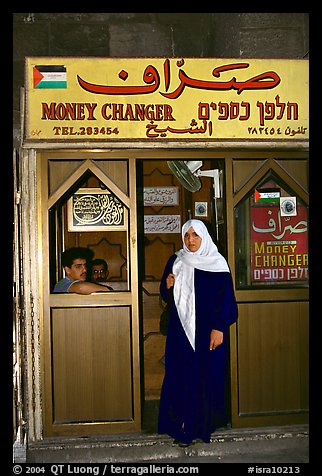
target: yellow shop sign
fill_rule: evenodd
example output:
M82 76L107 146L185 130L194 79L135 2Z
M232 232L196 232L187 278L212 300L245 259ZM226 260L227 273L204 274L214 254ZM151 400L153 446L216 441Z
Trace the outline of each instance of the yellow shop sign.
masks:
M24 139L30 141L107 141L112 142L132 140L149 141L185 141L284 140L307 140L309 136L308 123L308 61L303 60L220 58L86 58L61 57L27 57L26 62L26 93Z

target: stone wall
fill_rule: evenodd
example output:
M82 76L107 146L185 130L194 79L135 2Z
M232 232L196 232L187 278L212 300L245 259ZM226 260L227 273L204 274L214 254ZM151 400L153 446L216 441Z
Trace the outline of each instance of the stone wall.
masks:
M259 58L308 58L308 13L13 13L13 95L14 145L19 146L21 136L19 120L20 89L24 84L24 56L116 56L131 57L135 56L188 57L236 57Z

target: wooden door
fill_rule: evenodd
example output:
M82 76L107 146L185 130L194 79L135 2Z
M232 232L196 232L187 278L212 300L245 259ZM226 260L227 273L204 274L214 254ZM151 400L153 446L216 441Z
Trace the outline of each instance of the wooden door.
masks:
M128 159L125 154L111 156L107 154L74 152L62 153L39 153L36 166L40 172L39 189L41 200L41 210L42 276L42 336L44 435L49 436L73 435L78 436L124 432L139 431L141 423L140 404L139 328L138 307L137 248L137 236L135 162ZM65 294L53 294L52 290L56 281L62 277L60 258L61 251L72 246L84 246L93 250L95 258L104 258L108 260L110 271L109 280L113 281L113 291L91 295ZM100 222L99 229L94 226L86 206L82 211L84 220L74 224L68 213L72 198L80 191L94 193L106 192L121 208L123 215L122 223ZM86 207L87 219L84 211Z
M231 193L228 201L230 221L228 228L232 268L234 275L239 317L231 332L232 367L231 372L232 426L239 427L307 423L309 409L308 386L309 323L308 302L308 223L307 160L305 154L300 152L271 152L261 153L253 151L250 153L231 154L226 163L231 172L232 181L229 186ZM261 203L255 196L255 190L277 191L280 195L276 202L269 198ZM282 216L282 198L296 203L293 215Z

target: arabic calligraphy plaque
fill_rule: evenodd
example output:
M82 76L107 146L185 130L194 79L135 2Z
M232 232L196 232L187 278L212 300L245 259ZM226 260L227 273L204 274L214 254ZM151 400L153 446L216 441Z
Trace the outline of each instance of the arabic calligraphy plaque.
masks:
M68 231L122 231L126 229L127 214L126 209L119 199L108 191L99 189L84 188L77 191L68 201Z

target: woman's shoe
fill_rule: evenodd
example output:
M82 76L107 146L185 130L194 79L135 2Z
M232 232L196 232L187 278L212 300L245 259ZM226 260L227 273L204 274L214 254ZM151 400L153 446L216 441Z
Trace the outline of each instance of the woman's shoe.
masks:
M181 447L187 447L191 445L193 443L184 443L177 439L174 439L173 444L173 445Z

